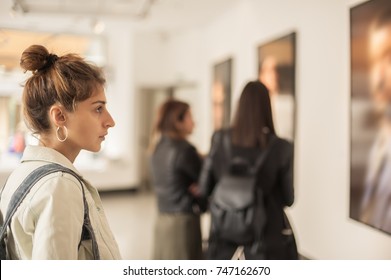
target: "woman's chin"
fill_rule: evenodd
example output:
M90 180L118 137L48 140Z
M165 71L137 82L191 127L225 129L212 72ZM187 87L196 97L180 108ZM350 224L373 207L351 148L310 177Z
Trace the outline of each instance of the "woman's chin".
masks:
M93 147L90 147L86 149L87 151L95 153L99 152L101 150L101 146L100 144Z

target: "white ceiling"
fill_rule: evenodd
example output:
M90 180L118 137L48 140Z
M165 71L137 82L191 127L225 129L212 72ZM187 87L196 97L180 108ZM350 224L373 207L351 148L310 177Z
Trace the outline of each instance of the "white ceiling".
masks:
M234 8L234 5L244 0L0 0L0 67L11 70L18 67L20 53L33 42L43 43L50 48L60 53L64 50L82 53L86 50L85 34L90 40L98 23L108 25L113 22L120 22L120 28L130 28L134 30L167 33L182 31L207 24L220 16L224 11Z
M0 0L0 28L11 28L43 30L69 31L78 32L88 32L88 24L84 23L99 20L104 22L119 21L126 23L143 30L155 30L169 32L174 32L198 26L212 21L227 9L231 9L234 5L243 0ZM12 12L13 17L9 16Z
M76 15L74 14L84 15L88 14L93 15L103 15L116 17L121 16L128 18L133 17L143 17L148 14L153 5L154 7L158 1L154 0L82 0L84 1L76 0L13 0L13 9L21 11L23 13L38 14L67 14Z

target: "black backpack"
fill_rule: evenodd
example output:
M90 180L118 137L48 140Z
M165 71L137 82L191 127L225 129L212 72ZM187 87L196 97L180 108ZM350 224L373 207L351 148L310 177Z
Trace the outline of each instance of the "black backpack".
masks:
M229 242L238 246L248 245L252 244L252 251L259 254L264 251L263 240L263 230L267 220L264 202L264 193L261 187L257 185L257 174L265 160L268 152L277 137L273 136L268 146L257 158L254 164L250 164L248 160L239 156L232 156L232 149L231 138L228 132L222 135L223 146L229 160L222 176L217 183L212 194L210 204L210 210L212 222L212 226L217 238Z

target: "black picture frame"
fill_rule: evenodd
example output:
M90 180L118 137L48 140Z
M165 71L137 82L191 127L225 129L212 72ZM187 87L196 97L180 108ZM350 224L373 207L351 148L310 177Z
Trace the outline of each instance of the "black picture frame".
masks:
M233 59L230 57L213 65L213 73L212 96L212 103L213 107L212 111L213 117L213 127L215 131L222 128L226 128L230 126L231 116L231 107L232 85L232 71Z
M273 116L276 132L280 137L285 138L293 142L294 141L296 126L296 65L296 32L292 32L262 44L257 47L258 65L258 71L257 76L260 81L264 83L269 90L272 106Z

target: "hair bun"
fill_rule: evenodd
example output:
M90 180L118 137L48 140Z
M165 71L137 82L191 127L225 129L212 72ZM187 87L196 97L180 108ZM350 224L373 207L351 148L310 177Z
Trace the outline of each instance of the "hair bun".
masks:
M50 65L59 58L57 56L53 54L49 54L48 50L43 46L39 45L32 45L26 49L22 54L20 62L20 66L26 71L31 71L36 72L34 71L40 70Z

